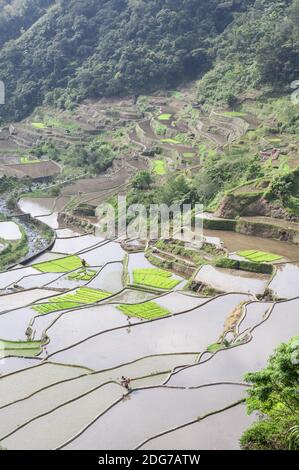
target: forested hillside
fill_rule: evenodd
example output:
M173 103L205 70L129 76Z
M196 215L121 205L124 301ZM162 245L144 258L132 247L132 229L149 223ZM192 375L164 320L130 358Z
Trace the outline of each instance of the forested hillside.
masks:
M210 103L217 101L233 104L236 96L249 89L268 87L277 88L281 91L299 76L299 0L236 0L225 2L218 0L107 0L1 0L0 29L0 78L6 83L7 105L1 108L2 118L13 120L22 119L43 102L60 107L72 108L74 104L87 97L93 97L145 93L158 89L170 88L184 81L205 76L199 86L199 96L202 101Z
M299 0L0 0L0 88L5 83L6 105L0 105L0 327L0 363L0 450L79 449L148 449L299 450L299 335Z
M7 106L1 110L5 118L19 119L25 116L46 98L48 103L69 106L82 98L131 93L173 86L182 80L197 77L211 67L211 58L209 54L210 40L216 37L232 22L234 13L245 11L254 0L237 0L226 2L219 0L196 0L108 0L60 0L56 2L37 0L2 1L5 8L0 18L4 25L0 32L0 44L4 44L0 54L0 79L6 83L7 93ZM37 17L38 19L29 30L25 31ZM7 40L15 37L14 41Z
M233 105L236 101L236 96L249 90L256 89L270 92L275 91L276 96L289 91L291 82L299 78L299 0L256 0L253 7L246 12L237 16L232 24L220 35L213 41L210 53L214 61L214 65L210 72L206 74L199 87L199 94L203 102L213 103L218 101Z
M0 47L6 42L12 39L18 38L19 36L29 28L47 11L48 7L55 3L55 0L0 0Z

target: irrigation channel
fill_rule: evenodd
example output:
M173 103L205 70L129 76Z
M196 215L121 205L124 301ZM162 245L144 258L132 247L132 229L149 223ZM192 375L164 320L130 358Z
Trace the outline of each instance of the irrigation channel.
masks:
M49 245L49 240L45 240L41 231L38 226L29 220L25 218L23 214L17 214L8 208L5 199L0 198L0 213L6 215L9 219L14 221L23 228L27 236L28 251L26 255L26 259L30 259L35 256L39 254L46 249ZM23 260L17 260L20 261L25 261ZM1 233L0 236L1 239Z
M277 346L299 334L299 268L296 263L298 247L275 241L276 258L272 275L248 275L248 282L235 270L217 268L208 263L197 269L195 276L210 287L209 295L188 290L187 279L177 274L154 267L142 250L126 252L120 240L104 240L91 234L81 235L68 228L59 227L53 204L37 202L36 208L33 199L25 202L33 215L51 225L56 234L55 245L32 261L0 273L0 352L3 357L0 363L0 446L6 449L239 449L239 437L258 417L247 415L244 400L249 386L244 382L244 373L262 369ZM227 245L227 254L232 260L238 258L236 251L260 249L259 239L239 235L237 248ZM20 219L33 241L37 235L35 229ZM269 289L278 299L272 302L262 295ZM219 242L215 233L209 233L210 241ZM33 253L37 249L35 244L30 248ZM7 211L2 201L0 209Z

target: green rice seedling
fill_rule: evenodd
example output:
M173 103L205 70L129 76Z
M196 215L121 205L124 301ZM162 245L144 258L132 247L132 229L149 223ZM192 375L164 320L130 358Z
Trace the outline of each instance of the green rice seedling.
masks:
M211 353L215 353L220 350L224 348L224 345L220 343L215 343L208 346L207 351Z
M97 272L93 270L88 270L84 268L80 269L80 270L70 274L68 277L69 280L86 281L90 281L96 276Z
M67 294L50 298L47 303L38 304L32 306L32 309L41 314L46 314L62 310L70 309L78 307L84 305L96 303L109 297L112 294L110 293L99 290L86 288L80 288L72 294Z
M170 311L164 308L160 307L157 303L153 302L148 302L143 304L129 305L121 305L117 307L117 308L129 317L135 317L140 318L146 320L151 320L164 317L170 314Z
M82 267L82 260L77 256L68 256L66 257L60 258L46 262L35 264L32 267L43 273L62 273L66 272L73 271L81 267Z
M262 263L265 262L273 262L282 259L282 256L270 253L254 250L247 250L243 251L240 251L236 254L247 259L250 261Z
M161 143L177 144L179 144L181 143L177 141L177 140L169 138L164 138L166 139L161 139Z
M0 353L1 357L6 357L10 356L19 357L34 357L41 353L41 341L10 341L0 340Z
M184 153L183 154L184 158L189 159L189 158L193 158L195 155L194 153L190 152L186 152Z
M163 121L167 121L171 119L172 118L172 114L160 114L162 115L158 116L158 120Z
M166 164L164 160L155 160L153 163L153 170L156 175L160 176L165 175L167 170L166 169Z
M263 262L273 262L281 259L283 258L277 255L264 253L260 253L260 254L254 256L253 255L251 259L252 261Z
M237 254L240 256L245 257L250 257L250 256L255 254L258 252L255 250L247 250L243 251L239 251Z
M221 113L220 112L219 116L228 117L245 117L246 115L245 113L233 111L229 111Z
M48 127L64 130L66 130L70 132L72 131L76 131L79 127L76 123L70 122L65 121L61 119L59 119L53 116L47 116L45 120L45 126Z
M146 286L160 289L165 290L170 290L177 286L180 282L179 280L172 278L172 274L166 271L155 269L138 269L133 271L134 284L140 286Z
M47 126L42 122L32 122L32 127L36 128L37 129L45 129Z
M39 160L37 159L33 159L31 160L28 156L24 156L20 158L20 163L23 164L28 164L39 163Z
M171 277L173 275L168 271L167 271L157 268L139 268L133 271L137 275L154 275L161 276L167 278Z

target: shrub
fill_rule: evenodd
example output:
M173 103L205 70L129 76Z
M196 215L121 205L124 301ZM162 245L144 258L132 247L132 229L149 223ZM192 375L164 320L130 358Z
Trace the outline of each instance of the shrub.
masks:
M225 219L204 219L203 221L203 225L205 229L214 230L235 231L237 222L235 220Z
M241 261L235 260L228 258L221 258L216 261L215 265L216 267L232 269L241 270L251 272L266 274L272 274L273 270L273 266L269 264L257 263L246 261Z

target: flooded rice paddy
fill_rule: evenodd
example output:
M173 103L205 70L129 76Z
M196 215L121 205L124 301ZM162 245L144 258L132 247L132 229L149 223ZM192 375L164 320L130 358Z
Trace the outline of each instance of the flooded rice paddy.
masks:
M2 239L10 241L15 241L20 240L22 235L19 227L16 223L12 222L0 222L0 239Z
M161 450L165 449L172 450L180 449L183 450L195 450L199 449L214 450L224 450L228 449L235 450L239 450L240 446L238 440L243 433L258 418L254 415L248 416L245 405L237 405L237 406L213 416L207 417L202 421L188 426L182 429L171 432L164 436L155 438L140 448L144 450Z
M120 449L135 448L147 438L193 419L197 416L203 415L214 410L220 409L232 402L237 401L244 397L246 388L238 386L219 385L214 387L208 387L197 390L184 390L164 388L149 389L137 392L135 397L115 406L112 410L101 417L83 433L63 448L69 449ZM152 410L155 414L155 419L152 418L151 413L144 412L144 410ZM127 422L130 422L130 433L126 432ZM111 431L105 433L108 424ZM139 420L142 415L142 426Z
M299 266L295 264L285 264L276 267L276 274L273 279L269 286L269 287L274 293L278 298L286 298L284 299L293 298L299 295Z
M41 351L33 349L32 357L7 357L0 360L0 445L7 449L199 449L239 449L240 434L257 418L246 414L245 406L239 402L246 396L247 384L243 382L245 373L262 369L277 346L299 333L299 272L296 263L276 264L273 277L217 268L206 264L195 274L195 280L223 293L215 296L206 297L188 290L185 279L174 275L176 286L160 292L143 286L134 286L134 270L157 269L146 258L144 253L126 253L118 240L106 241L93 235L81 235L76 231L58 227L57 216L66 200L62 198L25 198L20 201L21 210L31 214L55 228L57 237L54 247L29 265L16 267L0 274L0 340L26 342L32 340L41 342ZM226 232L206 231L212 243L223 243L231 254L241 250L255 249L275 253L288 260L299 261L299 246ZM58 296L70 295L69 305L60 302L58 310L40 314L33 309L33 305L56 303ZM231 344L215 353L207 353L208 347L222 340L225 334ZM120 307L129 307L125 312L164 312L160 317L128 316ZM268 289L278 298L275 302L256 300ZM92 291L108 293L102 300L94 301ZM123 376L131 380L129 392L121 383ZM36 263L48 263L44 273L37 269ZM69 263L61 260L70 255L77 255ZM77 293L82 303L75 304L72 297Z
M274 253L283 257L291 261L299 261L299 245L263 238L241 234L229 231L211 230L204 230L204 235L214 241L223 242L223 246L231 252L236 252L246 250L254 250Z
M217 290L225 292L247 292L251 294L263 294L270 280L270 276L233 270L217 268L206 265L200 270L195 278L197 282L202 282Z

